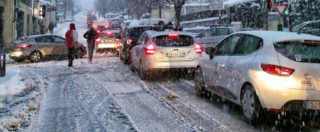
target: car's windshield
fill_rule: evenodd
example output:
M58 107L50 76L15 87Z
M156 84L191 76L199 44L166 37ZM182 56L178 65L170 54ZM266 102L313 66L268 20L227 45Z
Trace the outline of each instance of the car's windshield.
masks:
M277 51L281 54L290 59L297 62L312 63L320 63L320 43L319 41L314 43L306 42L287 42L275 43L274 46Z
M180 35L172 37L168 35L164 35L162 36L158 36L153 38L153 43L154 41L157 46L168 47L175 47L184 46L188 46L192 45L194 41L193 37L184 35Z

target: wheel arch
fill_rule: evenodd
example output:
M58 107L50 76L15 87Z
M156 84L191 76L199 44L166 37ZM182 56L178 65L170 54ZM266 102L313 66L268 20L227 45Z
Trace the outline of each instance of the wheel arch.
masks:
M261 100L262 100L261 97L259 89L258 91L257 89L252 83L247 81L246 83L245 81L241 87L241 88L240 92L238 96L239 98L240 96L239 101L241 105L241 97L243 93L243 91L247 85L251 85L255 91L256 94L258 98L259 103L260 101L261 106L263 106Z

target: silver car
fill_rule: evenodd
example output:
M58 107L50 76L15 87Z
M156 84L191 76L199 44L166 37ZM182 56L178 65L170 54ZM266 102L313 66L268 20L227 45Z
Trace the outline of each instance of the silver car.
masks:
M139 76L143 81L147 78L150 73L157 71L161 71L171 69L179 69L177 70L187 69L189 72L194 70L202 53L200 45L194 43L194 40L190 33L186 32L172 31L163 31L159 32L155 31L145 31L140 37L137 45L133 47L130 51L131 54L130 59L130 68L133 70L137 69L139 72Z
M25 60L28 59L32 62L38 62L45 58L51 57L55 57L62 58L67 56L67 49L65 41L65 39L59 36L51 35L31 35L33 36L29 36L23 37L14 42L10 49L10 52L9 57L17 62L20 62ZM81 58L85 55L86 55L87 51L85 46L81 44L79 44L76 48L76 56L77 58Z
M200 33L196 36L196 42L200 44L201 44L202 47L214 47L223 39L229 35L236 32L236 29L233 27L223 26L219 26L217 27L211 27L211 28L204 31Z

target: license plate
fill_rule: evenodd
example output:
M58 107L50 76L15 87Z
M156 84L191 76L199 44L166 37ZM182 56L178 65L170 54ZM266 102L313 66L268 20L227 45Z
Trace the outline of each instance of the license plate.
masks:
M309 109L320 110L320 101L307 101L306 104L306 108Z
M171 58L172 57L185 57L185 53L183 52L175 52L171 53L166 53L166 56Z

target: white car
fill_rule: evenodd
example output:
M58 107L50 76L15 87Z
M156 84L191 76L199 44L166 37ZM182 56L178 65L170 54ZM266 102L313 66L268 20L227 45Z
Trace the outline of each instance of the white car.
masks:
M286 32L266 31L249 31L245 32L239 32L228 36L219 43L216 48L205 48L206 51L200 59L195 74L195 88L197 96L201 96L205 91L209 91L241 106L243 111L244 117L250 122L256 121L259 117L259 113L264 110L277 112L280 111L302 111L306 110L314 112L320 110L320 37L310 35Z
M139 77L144 81L148 76L148 74L157 71L161 71L171 69L177 69L182 70L186 69L190 72L196 68L197 64L202 52L199 45L194 43L194 39L188 32L172 31L145 31L140 37L138 41L138 45L132 48L130 52L131 52L130 59L130 65L131 69L138 69L139 73Z

